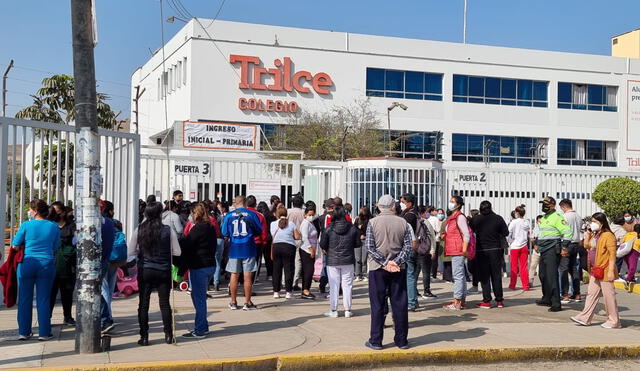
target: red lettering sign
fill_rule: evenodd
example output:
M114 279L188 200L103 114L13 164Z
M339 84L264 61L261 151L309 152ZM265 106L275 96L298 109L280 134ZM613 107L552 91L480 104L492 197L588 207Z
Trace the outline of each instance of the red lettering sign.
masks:
M273 100L269 99L265 100L253 98L239 98L238 103L238 109L245 111L260 111L269 112L292 113L298 113L298 104L294 101L289 101Z
M328 95L333 84L331 77L327 73L321 72L315 74L302 70L294 73L291 58L285 56L282 60L278 59L274 60L274 64L275 68L268 68L261 66L262 62L259 57L238 55L230 55L230 64L240 64L240 80L239 89L258 90L283 91L291 92L294 90L300 93L310 93L312 88L317 94ZM272 83L268 85L264 83L266 79L270 79Z

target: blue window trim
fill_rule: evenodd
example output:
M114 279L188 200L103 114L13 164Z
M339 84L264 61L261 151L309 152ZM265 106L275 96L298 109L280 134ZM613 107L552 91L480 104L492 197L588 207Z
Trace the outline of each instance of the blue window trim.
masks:
M535 160L535 155L529 148L540 142L548 142L547 138L509 136L498 136L455 133L452 136L452 161L459 162L483 162L484 145L489 140L493 140L494 144L489 148L489 162L516 163L532 164ZM546 165L546 159L541 162ZM523 144L526 148L520 148Z
M523 79L515 79L453 74L453 102L486 104L520 106L535 107L548 107L548 81L543 81Z
M565 82L558 82L558 101L557 108L562 109L585 110L594 111L617 112L617 101L615 106L606 105L607 95L606 97L607 88L616 88L616 99L620 87L609 85L585 84ZM587 104L573 104L573 89L574 85L584 85L587 89ZM599 103L597 98L600 98Z
M366 96L422 100L439 101L443 101L442 86L443 74L437 73L414 71L407 71L367 67L366 72ZM396 75L402 73L402 82L393 81L397 83L391 86L391 82L387 78L388 75Z

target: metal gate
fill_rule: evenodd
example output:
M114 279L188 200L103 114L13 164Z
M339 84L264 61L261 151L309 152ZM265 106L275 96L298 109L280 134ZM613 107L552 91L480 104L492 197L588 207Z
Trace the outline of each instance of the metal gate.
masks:
M9 160L0 162L0 178L7 184L0 188L0 224L5 230L5 246L10 242L21 223L27 219L28 205L33 198L40 198L49 203L60 201L69 206L76 206L74 174L75 170L74 152L76 135L74 126L11 118L0 117L0 156ZM115 207L115 217L122 222L126 233L130 235L138 224L139 162L140 147L138 135L99 129L101 165L100 173L103 179L91 179L102 183L103 188L102 199L112 201Z

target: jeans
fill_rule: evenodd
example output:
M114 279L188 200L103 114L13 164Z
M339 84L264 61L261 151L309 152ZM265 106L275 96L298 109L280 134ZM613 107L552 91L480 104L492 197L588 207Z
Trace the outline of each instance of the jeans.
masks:
M34 285L36 290L37 310L39 336L44 337L51 335L50 300L52 283L55 276L55 266L53 260L43 260L31 257L25 257L21 263L19 263L17 271L18 285L18 309L17 316L19 331L19 335L29 336L32 332L32 306L34 290Z
M295 243L296 248L295 250L294 271L294 285L298 285L301 279L302 275L302 263L300 255L300 248L302 245L302 241L300 240L296 240Z
M276 243L272 245L274 258L273 261L273 271L272 284L274 292L278 292L281 290L282 282L282 275L284 269L285 285L285 291L291 293L293 290L294 272L295 268L296 248L295 246L287 243Z
M453 256L452 258L453 282L454 282L453 289L454 299L463 300L466 298L467 294L466 270L465 265L465 256Z
M203 267L205 268L194 269L190 269L189 273L191 284L191 298L196 312L195 317L194 331L198 334L205 334L209 332L207 317L207 291L208 283L214 274L215 268L213 267Z
M504 261L504 254L502 249L498 250L479 251L476 256L479 272L480 270L480 281L482 284L483 302L487 303L491 302L492 298L491 294L492 288L496 303L504 300L502 282L502 268Z
M172 283L170 271L163 271L147 268L142 271L143 278L141 282L139 297L138 315L138 319L141 337L148 337L149 328L148 321L148 316L150 297L153 289L157 289L158 293L160 310L162 317L164 333L169 336L173 336L171 309L169 300Z
M416 252L412 250L409 254L406 263L407 286L408 306L409 309L414 309L418 306L417 293L417 279L419 272L416 268Z
M368 256L368 252L366 247L358 247L354 249L356 261L355 268L355 275L361 278L365 276L367 272Z
M573 295L580 295L580 280L576 280L576 267L578 255L578 249L579 247L577 243L571 243L567 248L568 256L560 258L559 271L561 286L561 296L569 296L569 286L571 283Z
M369 271L369 295L371 310L371 326L369 342L374 345L382 346L384 329L385 309L388 296L391 303L395 334L394 343L398 346L403 346L407 344L408 330L408 321L406 272L402 271L394 273L388 272L382 269Z
M101 305L101 325L109 324L113 323L112 312L111 307L112 297L116 283L116 276L117 268L107 267L101 283L101 294L102 298Z
M321 292L324 292L329 281L328 282L327 269L327 254L323 254L322 257L323 263L323 267L321 272L321 276L319 282L319 288Z
M353 265L340 265L336 266L328 266L327 270L330 288L330 305L332 311L336 311L338 307L339 292L341 287L343 294L343 306L345 311L350 311L352 302L352 291L354 271Z
M558 280L559 282L558 268L560 255L556 251L555 247L553 247L541 253L539 267L539 274L542 285L542 291L543 295L541 301L550 305L554 308L561 308Z
M312 258L310 254L301 249L299 253L302 261L302 290L310 290L311 284L313 279L313 275L315 266L315 258Z
M214 286L215 285L219 285L220 281L222 265L222 259L224 247L224 240L220 238L218 239L217 240L217 248L215 254L215 258L216 266L214 270L213 279Z
M51 315L55 305L58 292L59 290L60 294L63 310L63 314L65 320L73 318L72 313L73 293L75 288L76 278L74 277L62 277L56 275L53 282L52 287L50 301Z

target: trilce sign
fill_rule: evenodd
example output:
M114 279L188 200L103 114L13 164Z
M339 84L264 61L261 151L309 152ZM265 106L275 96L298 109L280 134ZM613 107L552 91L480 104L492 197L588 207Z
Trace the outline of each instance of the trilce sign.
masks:
M255 56L230 55L230 64L240 63L240 79L239 88L245 90L258 90L295 92L307 94L311 92L311 87L317 94L326 95L330 94L330 89L333 85L333 81L327 73L321 72L314 74L303 70L294 72L291 57L286 57L279 59L275 59L273 68L264 67L260 58ZM294 101L269 100L265 101L258 98L239 98L238 107L242 110L275 112L296 113L299 105ZM270 80L268 84L265 80Z

